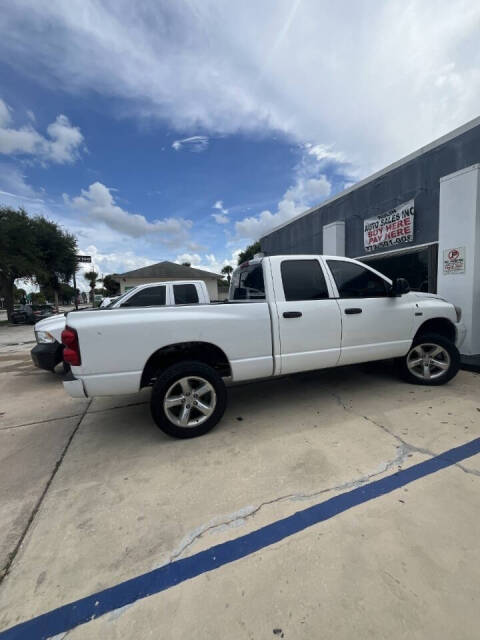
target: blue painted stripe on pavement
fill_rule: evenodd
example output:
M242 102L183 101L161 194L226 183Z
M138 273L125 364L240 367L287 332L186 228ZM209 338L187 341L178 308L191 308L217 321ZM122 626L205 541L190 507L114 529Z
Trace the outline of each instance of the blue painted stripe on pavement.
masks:
M232 540L215 546L186 558L178 560L104 590L65 605L8 629L0 633L0 640L21 640L46 639L71 629L114 610L167 589L200 575L242 558L359 505L389 493L419 479L455 464L480 452L480 437L446 452L383 478L336 496Z

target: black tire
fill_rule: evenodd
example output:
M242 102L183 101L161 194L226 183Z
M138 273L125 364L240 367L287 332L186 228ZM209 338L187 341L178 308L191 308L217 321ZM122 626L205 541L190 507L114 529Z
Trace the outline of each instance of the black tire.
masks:
M460 354L454 343L447 338L441 335L433 333L420 334L415 338L409 351L404 357L397 359L397 364L401 377L409 383L426 386L438 386L449 382L457 373L460 367ZM429 354L434 352L434 345L442 350L438 358L446 368L442 369L433 364L430 368L430 378L426 377L422 373L423 367L422 363L412 370L408 363L416 360L420 358L421 353ZM425 349L422 349L422 345L425 345Z
M150 404L152 417L158 427L167 435L177 438L191 438L203 435L209 431L219 422L226 408L227 394L225 385L220 375L209 365L196 361L182 361L159 372L157 379L153 386ZM188 426L182 426L172 421L164 407L164 402L167 395L177 397L189 395L183 392L178 381L187 378L192 378L192 397L190 405L184 404L190 400L186 399L179 406L177 419L179 420L183 406L189 407L189 419L193 422L197 419L201 424ZM198 409L192 405L197 403L193 398L193 393L197 390L194 386L200 378L211 386L214 393L207 391L205 403L211 406L213 411L205 420ZM176 406L169 409L170 415L175 419Z

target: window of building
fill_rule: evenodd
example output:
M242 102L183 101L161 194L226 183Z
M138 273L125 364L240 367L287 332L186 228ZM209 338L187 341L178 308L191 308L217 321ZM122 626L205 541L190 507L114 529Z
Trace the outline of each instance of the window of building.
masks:
M329 297L326 283L321 266L317 260L284 260L281 265L281 269L282 281L286 300L291 301L324 299Z
M136 307L153 306L166 305L166 286L157 286L155 287L149 287L142 290L135 294L120 306Z
M388 254L381 256L363 259L366 263L393 280L398 277L406 278L410 285L411 290L436 293L437 287L437 273L438 245L432 243L432 245L418 249L407 250L397 253Z
M385 280L369 270L359 265L349 262L337 260L327 260L328 264L336 283L340 298L357 298L384 297L388 295L388 284Z
M195 304L199 302L197 291L195 285L191 284L179 284L179 285L173 285L174 293L175 304L179 305L182 304Z

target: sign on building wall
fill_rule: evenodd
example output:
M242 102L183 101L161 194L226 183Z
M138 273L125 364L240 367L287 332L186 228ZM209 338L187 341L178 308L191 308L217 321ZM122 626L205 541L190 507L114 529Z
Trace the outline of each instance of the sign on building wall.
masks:
M443 253L443 274L465 273L465 247L456 247L458 248L445 249Z
M370 218L364 220L364 247L367 252L373 251L380 248L397 247L413 241L414 227L414 199L402 204L394 208L383 214Z

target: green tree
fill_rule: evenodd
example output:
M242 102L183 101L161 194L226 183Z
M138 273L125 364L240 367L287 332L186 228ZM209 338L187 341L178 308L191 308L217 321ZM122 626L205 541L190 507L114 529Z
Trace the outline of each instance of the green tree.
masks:
M115 280L114 280L112 275L106 275L103 279L103 285L107 296L117 296L120 292L120 284Z
M93 270L89 271L84 274L85 279L89 282L90 290L90 301L93 306L94 300L94 293L96 284L98 277L99 274Z
M14 293L14 300L17 302L23 300L21 299L26 299L27 294L25 289L21 288L18 288L14 285L13 289Z
M191 267L191 263L189 262L182 262L182 264L181 262L182 266Z
M30 299L31 303L40 305L46 303L46 299L44 294L41 292L32 292Z
M74 288L70 285L66 283L61 283L60 287L59 296L61 300L63 305L71 304L74 299L75 293Z
M233 267L230 265L226 265L222 268L221 273L225 275L226 275L227 281L230 286L231 277L231 273L233 272Z
M37 244L41 255L42 268L35 276L44 294L48 297L52 294L58 311L58 299L62 283L68 283L76 268L76 253L77 245L75 237L62 229L59 225L42 217L32 219L35 227Z
M238 265L253 258L255 254L261 252L261 246L259 241L246 247L244 251L239 254L238 259Z
M14 303L14 283L17 278L31 279L38 273L43 271L43 266L36 238L36 232L34 220L30 218L23 209L16 210L9 207L0 207L0 292L5 298L7 316L10 321Z

